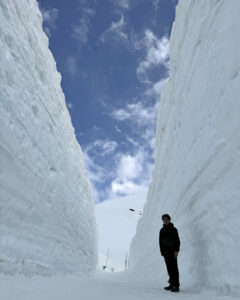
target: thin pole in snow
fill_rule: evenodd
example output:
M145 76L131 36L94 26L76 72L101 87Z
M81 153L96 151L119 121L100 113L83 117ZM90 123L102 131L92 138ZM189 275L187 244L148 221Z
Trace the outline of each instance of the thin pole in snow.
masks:
M127 271L128 267L128 251L125 256L125 271Z
M108 263L109 251L109 247L108 249L106 259L106 267Z

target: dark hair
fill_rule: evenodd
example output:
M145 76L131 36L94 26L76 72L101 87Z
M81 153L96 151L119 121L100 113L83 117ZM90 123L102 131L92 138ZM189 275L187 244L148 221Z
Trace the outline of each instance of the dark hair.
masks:
M162 220L164 218L168 218L166 219L171 220L171 217L167 214L163 214L162 216Z

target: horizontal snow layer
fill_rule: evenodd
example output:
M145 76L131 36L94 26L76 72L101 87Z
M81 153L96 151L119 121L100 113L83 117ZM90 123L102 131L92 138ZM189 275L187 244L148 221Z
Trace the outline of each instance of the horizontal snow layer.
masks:
M234 0L185 1L181 0L177 8L175 21L170 40L170 76L163 89L157 124L155 168L153 172L153 177L143 215L138 225L136 235L131 244L130 257L130 270L140 279L157 281L161 278L168 280L165 265L158 246L158 234L162 224L161 215L168 212L179 231L181 243L179 258L180 280L181 284L194 284L222 287L227 289L231 286L240 286L240 229L240 81L240 21L239 17L240 1Z
M94 207L91 197L90 187L83 161L83 155L80 147L76 140L69 113L66 107L64 95L60 86L61 76L56 70L56 65L52 55L48 48L48 40L42 29L42 18L35 0L8 0L0 0L0 155L0 272L9 273L21 272L27 274L50 274L56 272L91 272L96 268L97 253L96 248Z

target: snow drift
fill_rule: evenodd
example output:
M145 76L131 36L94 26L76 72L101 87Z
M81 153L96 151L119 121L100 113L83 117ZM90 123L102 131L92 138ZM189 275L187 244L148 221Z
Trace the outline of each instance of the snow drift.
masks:
M80 147L76 140L70 117L60 85L61 77L57 71L54 59L48 48L48 39L42 29L42 18L36 1L18 0L0 0L0 157L0 272L11 274L17 273L32 274L51 274L56 272L89 273L95 271L97 260L94 207L91 195L90 186L83 161L83 155Z
M96 218L98 226L99 242L98 249L99 247L99 269L102 270L104 264L106 266L106 260L108 256L108 263L107 265L110 270L113 268L114 272L123 271L125 268L125 260L128 259L128 254L131 241L136 231L136 226L139 219L141 217L143 206L146 200L147 188L143 188L141 193L107 200L96 205ZM129 209L134 209L134 211L130 211Z
M236 0L186 1L180 0L178 6L170 40L170 76L163 88L157 123L155 167L143 214L137 226L137 232L131 244L130 257L130 270L137 278L157 282L168 279L164 262L160 255L158 244L158 235L162 224L161 215L168 212L179 231L181 242L179 258L180 280L181 285L189 284L206 285L220 288L239 287L240 283L240 230L240 74L240 57L239 53L240 41L240 21L239 17L240 1Z

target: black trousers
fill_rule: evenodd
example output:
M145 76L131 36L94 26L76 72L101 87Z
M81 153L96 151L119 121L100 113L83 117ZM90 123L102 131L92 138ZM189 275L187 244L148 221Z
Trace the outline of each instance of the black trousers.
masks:
M170 285L178 287L180 286L179 279L179 273L177 259L174 255L174 253L170 253L166 255L164 255L164 257L165 261L169 277L169 281L168 281Z

